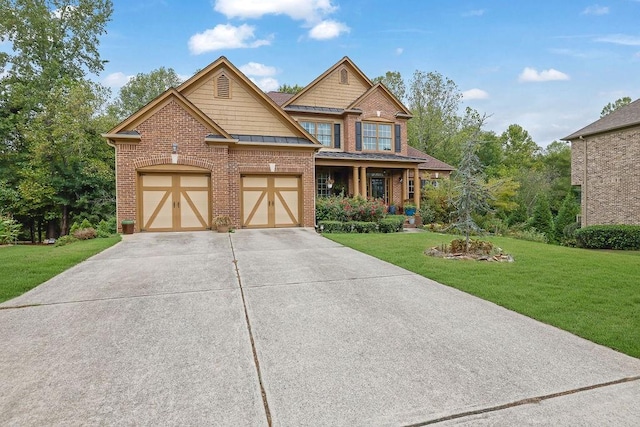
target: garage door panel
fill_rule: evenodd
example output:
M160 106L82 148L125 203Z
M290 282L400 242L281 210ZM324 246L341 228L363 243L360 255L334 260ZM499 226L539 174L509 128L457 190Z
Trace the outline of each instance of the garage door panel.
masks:
M243 211L242 226L247 227L285 227L300 226L300 208L301 192L299 176L242 176L242 207Z
M206 218L208 217L208 191L202 191L190 190L181 192L180 209L180 227L183 229L199 229L206 228L207 226Z
M269 226L269 204L266 191L260 190L243 190L243 224L253 226L260 226L265 227Z
M143 228L151 230L154 229L170 229L173 223L172 212L171 192L163 190L161 191L145 190L143 200Z
M276 192L275 205L275 221L277 226L293 226L299 224L298 215L299 211L298 206L298 201L299 193L297 189L294 191L285 191L281 190Z

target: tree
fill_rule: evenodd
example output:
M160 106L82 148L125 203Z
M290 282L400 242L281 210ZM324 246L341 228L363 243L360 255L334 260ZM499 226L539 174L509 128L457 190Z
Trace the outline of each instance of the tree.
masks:
M571 190L566 193L566 195L555 219L555 235L557 241L562 242L565 238L564 231L566 227L576 222L576 216L580 211L580 207L576 200L575 194Z
M550 208L548 199L545 194L540 194L537 199L529 226L536 229L539 232L544 234L549 241L555 241L554 226L553 217Z
M283 85L280 85L277 91L278 92L293 94L296 94L304 89L304 87L297 84L293 85L281 84Z
M535 163L537 156L540 152L540 148L533 140L527 131L519 125L515 124L511 124L500 136L500 141L503 148L503 164L508 168L514 169L525 168L531 168Z
M148 73L140 73L132 78L120 89L119 96L114 105L115 115L121 120L131 115L169 88L179 86L183 81L172 68L167 68L161 67Z
M631 98L629 96L617 99L614 103L609 103L602 109L600 117L602 118L603 117L624 106L632 102Z
M405 98L406 92L406 87L403 79L399 71L387 71L384 76L380 76L376 77L371 81L374 83L380 83L384 84L395 97L403 103Z
M549 180L550 184L549 199L552 212L557 212L567 192L571 190L571 148L566 143L559 141L554 141L546 147L540 156L539 159Z
M407 96L409 107L414 117L408 122L409 144L446 162L457 163L443 154L448 151L448 145L452 142L453 136L457 133L460 121L457 114L462 95L453 81L436 72L427 73L416 70L409 84L409 92Z
M462 155L462 159L455 174L457 194L454 200L453 204L456 210L456 221L451 225L464 233L466 242L466 250L468 251L470 247L470 234L473 232L481 231L479 226L474 221L472 214L477 213L483 213L489 210L488 201L490 197L484 182L484 176L482 170L482 165L476 153L478 143L471 138L465 143Z

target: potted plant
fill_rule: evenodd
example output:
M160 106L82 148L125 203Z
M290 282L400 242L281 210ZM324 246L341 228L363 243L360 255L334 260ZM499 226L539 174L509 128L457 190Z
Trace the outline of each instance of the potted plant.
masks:
M391 215L395 215L397 212L397 207L394 202L390 203L388 209L388 213Z
M212 226L216 228L217 232L221 233L225 233L229 232L232 224L232 221L230 217L226 215L219 215L215 217L214 217L212 222Z
M122 229L123 234L133 234L134 230L134 220L126 219L121 221Z
M416 212L416 206L413 202L407 201L405 201L404 206L404 214L407 216L414 216Z

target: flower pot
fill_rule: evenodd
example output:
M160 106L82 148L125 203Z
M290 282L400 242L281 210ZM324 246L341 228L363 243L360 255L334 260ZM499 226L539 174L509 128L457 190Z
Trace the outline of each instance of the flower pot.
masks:
M397 207L394 205L390 205L388 209L388 213L392 215L395 215L397 211Z
M133 234L134 232L134 225L133 221L123 221L122 224L122 230L123 234Z
M407 216L411 216L415 215L416 209L415 207L406 207L404 210L405 215Z
M220 233L227 233L230 231L230 227L228 226L226 226L220 225L216 227L217 232Z

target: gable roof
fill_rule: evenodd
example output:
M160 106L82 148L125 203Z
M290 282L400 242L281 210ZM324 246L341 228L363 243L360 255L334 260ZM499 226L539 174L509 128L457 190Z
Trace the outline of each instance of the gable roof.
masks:
M618 109L585 127L561 139L563 140L570 141L578 138L633 126L640 125L640 99L639 99L631 103Z
M274 102L280 106L281 106L292 97L295 95L293 94L283 92L271 91L270 91L266 93Z
M109 138L118 137L122 136L132 138L134 126L145 120L152 115L158 110L166 105L169 101L174 100L195 118L212 131L215 132L228 139L233 139L230 135L209 117L205 114L174 88L169 88L153 100L105 134L103 136ZM136 131L135 134L139 136Z
M455 170L455 168L415 148L408 145L407 150L407 155L411 157L420 158L426 161L418 165L419 169L432 170L436 170L451 171Z
M367 91L363 94L350 105L346 108L349 110L355 109L359 105L367 98L371 95L375 93L380 91L397 106L399 110L398 112L404 117L408 118L412 117L410 110L399 100L393 95L385 85L379 82L373 86Z
M351 59L346 56L339 61L315 79L302 90L293 96L288 100L282 104L282 107L285 107L294 103L298 99L302 96L309 92L323 80L329 75L337 69L345 64L351 67L361 79L365 82L367 86L371 87L374 85L371 81L351 60Z

